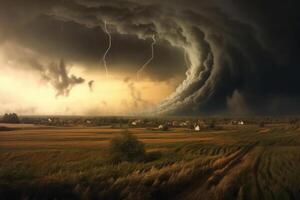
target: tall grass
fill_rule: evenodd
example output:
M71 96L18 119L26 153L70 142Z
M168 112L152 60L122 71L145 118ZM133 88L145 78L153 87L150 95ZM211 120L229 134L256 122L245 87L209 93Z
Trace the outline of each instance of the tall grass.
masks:
M284 129L280 127L271 128L268 132L261 132L261 127L250 127L223 133L209 133L216 139L211 141L179 143L167 144L159 144L159 148L168 147L165 151L154 150L159 156L137 162L129 162L125 161L114 164L109 161L109 148L97 148L39 150L5 151L0 152L0 199L299 199L300 191L300 145L300 132L293 129ZM147 144L145 149L156 148L155 144ZM208 137L204 133L198 137ZM221 142L225 140L231 142Z

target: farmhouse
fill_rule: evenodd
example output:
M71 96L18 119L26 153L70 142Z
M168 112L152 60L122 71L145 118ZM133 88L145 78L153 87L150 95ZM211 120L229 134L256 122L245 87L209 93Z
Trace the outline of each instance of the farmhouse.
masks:
M130 124L133 126L137 126L141 124L143 122L140 120L135 120Z
M245 124L244 121L240 121L239 120L238 125L244 125Z
M201 129L199 125L196 125L194 129L194 130L199 132Z
M162 124L158 126L158 129L164 131L170 130L169 129L169 128L167 124L162 125Z

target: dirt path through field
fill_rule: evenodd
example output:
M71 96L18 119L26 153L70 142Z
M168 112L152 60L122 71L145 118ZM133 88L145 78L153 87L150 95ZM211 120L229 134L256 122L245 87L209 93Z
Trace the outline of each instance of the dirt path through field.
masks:
M254 145L247 146L240 150L226 157L222 157L215 162L213 168L212 172L201 177L184 191L178 195L177 195L176 199L187 199L189 200L202 199L210 197L209 199L217 199L219 198L224 199L232 197L237 198L239 194L240 188L239 184L236 184L240 176L244 171L248 170L252 170L256 180L257 176L257 168L260 162L261 150L255 146L257 144L252 144ZM255 161L253 165L253 160Z

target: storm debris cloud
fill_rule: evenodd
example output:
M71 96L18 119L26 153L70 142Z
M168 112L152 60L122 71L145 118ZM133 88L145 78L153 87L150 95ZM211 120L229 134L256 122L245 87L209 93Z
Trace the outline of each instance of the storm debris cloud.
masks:
M22 70L27 70L32 73L38 75L38 79L45 83L54 88L56 97L61 96L68 97L70 93L74 86L79 85L85 82L85 79L79 76L70 73L71 68L67 66L65 61L62 58L57 61L53 61L56 59L49 58L52 60L46 59L38 53L30 50L30 49L18 46L18 44L8 42L0 48L0 52L8 61L9 67Z
M62 58L59 63L51 63L49 67L44 71L42 71L42 77L54 87L57 93L56 92L56 97L61 96L69 96L69 94L73 87L76 85L84 83L85 81L82 77L78 77L74 75L69 75L64 61Z
M92 80L88 82L88 85L90 92L93 92L94 84L95 82L96 81Z
M148 106L149 106L149 102L143 99L142 96L142 92L136 87L135 83L130 77L126 77L124 80L124 82L127 86L129 90L130 94L132 100L133 108L137 109L140 108L144 108Z

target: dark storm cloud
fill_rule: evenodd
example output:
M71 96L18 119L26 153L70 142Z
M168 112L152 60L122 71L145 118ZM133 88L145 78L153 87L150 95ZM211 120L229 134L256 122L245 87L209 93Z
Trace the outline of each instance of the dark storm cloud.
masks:
M80 77L76 77L75 75L68 75L68 72L64 61L62 60L61 59L59 63L51 63L49 67L48 67L46 71L42 71L42 75L44 79L50 83L56 90L57 92L56 96L68 96L72 88L76 85L84 83L85 81L84 79Z
M71 48L62 49L63 54L69 54L70 58L76 56L82 60L92 54L99 55L104 51L106 43L104 34L99 27L103 28L104 19L108 22L115 42L115 48L108 57L109 62L117 62L115 58L124 54L125 56L119 60L126 62L143 63L149 57L151 38L154 34L158 40L163 53L156 52L159 59L153 61L153 65L152 78L156 76L161 79L182 72L180 66L185 66L182 52L186 51L188 60L191 64L186 73L186 78L169 98L162 102L156 111L160 113L173 114L191 114L223 112L236 104L241 107L241 114L246 110L250 110L254 113L269 113L277 110L281 113L292 113L300 111L299 105L300 89L298 78L300 70L298 57L300 44L299 43L300 26L296 0L279 1L237 0L222 1L212 0L142 1L100 1L82 1L48 2L47 9L43 6L39 9L42 15L55 21L64 23L67 28L68 36L72 35L75 39L68 43L68 38L59 41L65 41L67 46L78 40L91 40L87 42L74 43L74 45L86 45L86 48ZM27 38L29 47L36 40ZM40 31L36 30L26 36L29 37ZM85 59L90 61L98 56L92 56ZM38 5L33 1L25 1L30 4ZM26 26L35 20L27 20ZM54 39L48 39L49 47ZM139 52L130 57L132 51ZM11 29L6 23L7 30ZM288 101L294 102L289 106ZM42 28L41 36L43 32L46 28ZM41 41L48 41L45 37ZM85 50L90 53L83 53ZM124 70L133 70L129 68ZM14 36L18 38L22 36Z
M103 20L99 19L97 15L100 11L104 13L109 12L117 16L123 11L122 17L126 17L126 8L121 7L131 3L111 3L112 5L105 7L97 8L82 6L79 1L57 1L59 0L40 2L33 0L26 1L26 3L17 0L12 2L5 2L1 5L0 12L1 17L0 22L0 46L3 41L14 41L20 45L41 53L53 59L62 57L67 60L73 63L78 63L90 70L98 70L104 72L101 59L107 47L107 37L103 30ZM113 45L107 57L107 61L112 71L129 73L134 74L139 68L149 57L151 52L150 47L151 41L147 40L141 40L135 35L135 31L131 34L119 34L112 25L108 24L108 27L112 34ZM166 80L184 73L185 69L182 53L182 49L175 49L168 43L162 41L156 46L155 53L155 59L151 62L147 71L149 78L157 80ZM66 12L72 16L81 13L76 20L69 20L62 16L54 14L57 12ZM141 25L134 26L128 23L128 27L138 30L149 26ZM146 12L143 8L140 12Z

